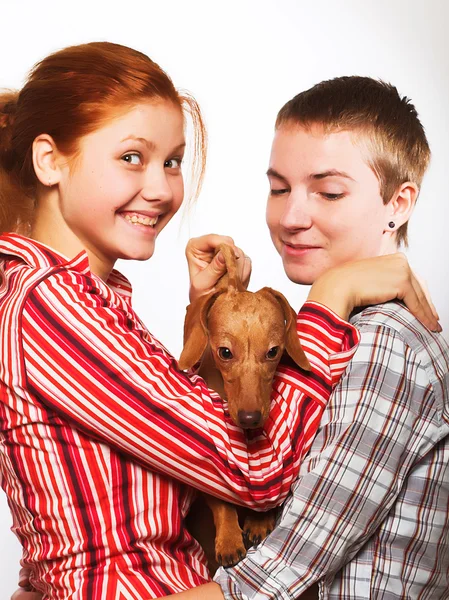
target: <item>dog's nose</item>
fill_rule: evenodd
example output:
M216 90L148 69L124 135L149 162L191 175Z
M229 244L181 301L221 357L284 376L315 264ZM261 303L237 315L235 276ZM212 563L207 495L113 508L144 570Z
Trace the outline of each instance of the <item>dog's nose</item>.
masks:
M254 428L258 426L261 422L262 416L261 411L250 411L238 410L238 417L239 425L243 428Z

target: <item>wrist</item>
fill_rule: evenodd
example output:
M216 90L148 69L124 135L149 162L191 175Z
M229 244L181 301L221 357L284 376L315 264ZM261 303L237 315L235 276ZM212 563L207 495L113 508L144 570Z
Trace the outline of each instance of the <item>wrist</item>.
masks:
M338 272L337 269L333 269L323 274L315 281L310 290L307 300L320 303L328 307L340 317L346 321L354 306L354 300L352 290L348 288L348 280L345 281L343 274Z

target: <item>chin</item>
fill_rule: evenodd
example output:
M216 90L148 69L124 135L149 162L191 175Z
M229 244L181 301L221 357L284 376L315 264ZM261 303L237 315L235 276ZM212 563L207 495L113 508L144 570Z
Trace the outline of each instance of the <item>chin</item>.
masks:
M123 260L128 260L145 261L152 257L154 253L154 245L150 248L141 249L143 248L138 248L132 249L134 248L123 249L121 256L117 257Z
M311 286L314 282L316 278L310 277L303 275L302 276L294 274L290 274L286 273L288 278L294 283L301 285L307 285Z
M289 264L284 264L284 269L287 276L291 281L297 284L302 285L312 285L316 280L324 271L324 269L319 270L313 267L302 266Z

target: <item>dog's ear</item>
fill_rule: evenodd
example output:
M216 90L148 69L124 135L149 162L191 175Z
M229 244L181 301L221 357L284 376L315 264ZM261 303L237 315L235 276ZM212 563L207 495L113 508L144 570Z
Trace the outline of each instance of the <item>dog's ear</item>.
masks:
M246 291L240 279L238 272L236 256L231 246L227 244L220 244L217 250L221 252L225 262L226 268L226 274L222 276L222 277L217 284L216 289L226 291L232 290L235 291Z
M178 367L182 370L190 369L201 360L208 343L207 318L210 309L216 299L220 294L216 292L203 296L190 304L187 308L184 326L184 346L178 362Z
M298 336L296 328L297 315L283 294L268 287L264 287L259 291L264 293L269 294L276 299L281 306L283 311L286 324L286 331L285 348L290 357L303 369L308 371L312 370L310 364L301 346Z

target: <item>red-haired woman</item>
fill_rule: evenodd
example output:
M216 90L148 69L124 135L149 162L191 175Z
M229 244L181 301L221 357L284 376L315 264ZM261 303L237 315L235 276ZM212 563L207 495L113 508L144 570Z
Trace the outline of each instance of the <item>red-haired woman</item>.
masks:
M123 46L107 43L93 43L64 49L45 58L34 68L21 92L4 94L0 104L1 230L6 233L0 237L0 398L2 483L13 515L14 530L23 546L23 564L30 568L32 586L46 598L127 599L139 600L164 596L207 583L209 578L202 550L183 525L194 495L191 486L230 501L265 510L284 501L315 432L330 391L355 350L358 333L335 313L316 303L307 303L299 313L300 336L314 369L312 376L281 366L274 386L271 416L265 428L248 442L241 430L232 424L221 401L200 378L179 371L175 360L151 334L132 310L130 283L113 268L117 258L143 260L152 257L156 237L179 208L183 199L182 161L185 147L184 124L186 112L193 118L196 174L199 186L204 168L205 129L195 100L177 92L168 76L146 56ZM191 242L189 254L193 296L210 291L224 270L218 257L214 257L217 244L230 238L207 236ZM249 277L250 265L237 247L243 277ZM219 590L215 583L202 590Z

